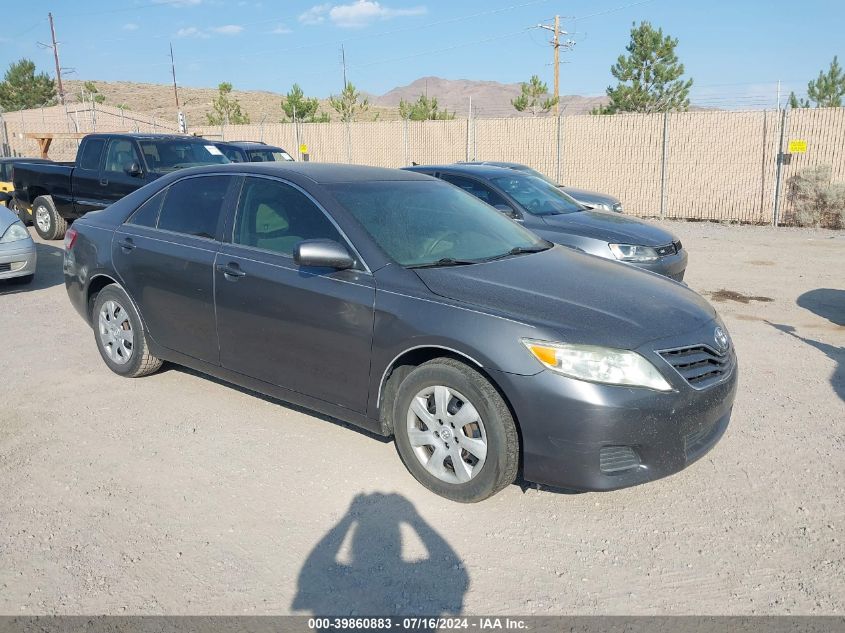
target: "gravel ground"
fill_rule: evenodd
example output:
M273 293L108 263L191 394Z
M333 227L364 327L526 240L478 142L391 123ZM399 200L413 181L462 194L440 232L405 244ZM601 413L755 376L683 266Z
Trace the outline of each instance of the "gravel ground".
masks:
M391 443L173 366L149 378L128 381L109 372L98 356L91 332L71 308L62 286L60 243L40 244L39 274L33 287L0 286L0 614L261 614L299 612L526 614L842 614L845 610L845 429L845 235L823 231L666 222L685 242L692 258L687 282L714 302L731 331L741 360L741 384L731 425L718 447L692 467L667 479L619 492L574 494L512 486L490 500L469 507L444 501L419 486L403 468Z

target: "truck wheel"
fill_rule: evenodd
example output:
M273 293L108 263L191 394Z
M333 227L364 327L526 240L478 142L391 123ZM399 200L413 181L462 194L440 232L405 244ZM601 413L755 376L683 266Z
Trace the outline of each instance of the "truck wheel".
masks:
M33 203L33 223L38 234L43 240L60 240L64 238L68 225L67 221L58 214L51 196L38 196Z

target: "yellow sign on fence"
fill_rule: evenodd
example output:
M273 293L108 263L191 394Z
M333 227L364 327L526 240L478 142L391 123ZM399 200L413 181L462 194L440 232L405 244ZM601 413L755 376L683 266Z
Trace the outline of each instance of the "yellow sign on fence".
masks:
M806 153L807 149L807 141L800 139L790 139L788 145L788 153Z
M299 146L299 150L301 154L307 154L308 152L308 148L306 144L302 144Z

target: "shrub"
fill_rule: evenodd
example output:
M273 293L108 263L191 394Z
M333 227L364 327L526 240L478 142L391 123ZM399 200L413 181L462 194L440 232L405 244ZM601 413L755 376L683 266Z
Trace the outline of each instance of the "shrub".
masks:
M788 197L793 209L795 223L801 226L808 226L832 228L843 228L845 224L845 183L831 182L832 167L828 165L807 168L787 179Z

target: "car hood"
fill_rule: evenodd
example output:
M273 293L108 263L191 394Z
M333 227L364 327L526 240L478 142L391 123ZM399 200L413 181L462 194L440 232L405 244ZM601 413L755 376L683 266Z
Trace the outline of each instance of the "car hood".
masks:
M634 350L649 341L696 331L715 317L715 311L703 298L683 285L660 276L627 265L581 253L559 246L540 253L521 255L482 264L424 269L414 271L432 292L440 296L488 310L494 314L555 331L561 341Z
M610 195L592 191L565 186L559 186L563 191L578 201L593 204L597 204L599 203L611 206L619 202L619 199Z
M678 240L672 233L650 223L616 213L592 211L579 212L540 216L546 226L546 230L559 230L563 232L601 240L611 243L618 243L651 246L664 246Z

